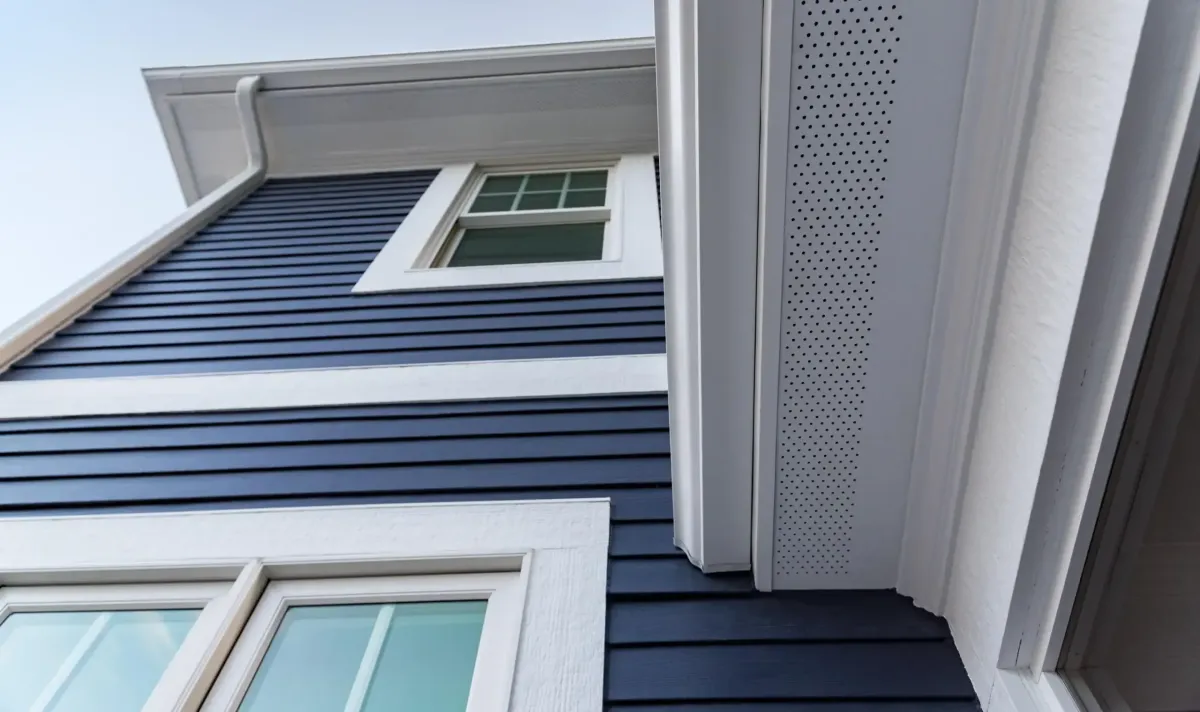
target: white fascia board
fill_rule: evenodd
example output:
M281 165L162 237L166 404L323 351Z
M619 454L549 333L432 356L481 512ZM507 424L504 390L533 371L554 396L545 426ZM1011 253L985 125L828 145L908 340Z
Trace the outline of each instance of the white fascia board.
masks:
M654 64L654 41L651 37L601 41L487 48L373 56L204 66L151 68L143 70L143 76L152 93L194 94L231 92L240 76L263 75L270 90L343 86L353 84L370 84L479 78L525 74L554 73L650 66Z
M215 187L235 170L232 115L229 96L236 78L250 71L264 78L263 118L266 143L279 158L271 167L271 176L300 176L357 173L434 167L470 161L654 152L654 43L649 38L401 55L143 70L144 76L182 188L189 204Z
M747 248L758 231L759 134L763 6L761 2L701 3L658 0L657 9L659 133L671 412L672 458L676 543L706 572L750 569L751 563L752 460L756 266L756 250Z
M244 76L237 81L235 92L236 109L246 156L246 166L216 190L191 205L181 214L139 242L128 248L69 287L57 296L0 333L0 372L67 325L77 316L101 300L129 279L186 240L255 189L265 179L267 163L262 134L256 107L256 98L262 82L258 77Z
M364 404L657 393L667 391L667 358L661 354L447 363L355 368L271 371L224 374L0 382L0 419L305 407Z

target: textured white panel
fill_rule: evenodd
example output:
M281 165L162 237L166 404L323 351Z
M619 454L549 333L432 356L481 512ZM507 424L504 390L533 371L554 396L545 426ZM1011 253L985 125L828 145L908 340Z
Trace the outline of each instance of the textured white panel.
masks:
M796 0L794 20L786 208L775 525L774 577L777 588L894 586L912 441L932 302L932 296L973 8L956 10L945 2L900 4L847 0Z

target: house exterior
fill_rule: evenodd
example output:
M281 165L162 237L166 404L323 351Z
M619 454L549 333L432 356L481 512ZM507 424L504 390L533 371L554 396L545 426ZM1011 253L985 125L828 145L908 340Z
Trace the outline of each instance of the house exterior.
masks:
M1152 355L1190 242L1186 207L1200 139L1194 107L1200 66L1200 8L1188 3L874 3L855 0L660 1L655 39L145 71L188 210L0 337L0 710L530 710L932 712L1121 709L1081 647L1082 613L1114 495L1105 493L1145 352Z

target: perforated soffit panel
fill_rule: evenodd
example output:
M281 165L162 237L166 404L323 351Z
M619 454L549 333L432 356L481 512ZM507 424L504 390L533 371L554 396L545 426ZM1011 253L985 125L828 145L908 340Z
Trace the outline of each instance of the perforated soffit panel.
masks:
M773 575L776 588L889 588L894 586L941 239L974 12L974 4L950 0L883 3L858 0L797 0L794 18L787 185Z

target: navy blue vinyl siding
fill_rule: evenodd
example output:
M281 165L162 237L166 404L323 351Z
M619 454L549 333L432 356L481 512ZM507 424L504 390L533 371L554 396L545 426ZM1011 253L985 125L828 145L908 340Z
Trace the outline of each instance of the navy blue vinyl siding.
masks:
M607 708L629 712L966 712L976 709L972 691L943 621L916 609L907 600L889 592L836 592L754 593L748 574L703 576L673 547L667 407L664 395L335 407L277 410L0 421L0 514L23 514L309 504L604 497L612 500L606 684Z
M350 291L435 176L434 170L373 175L272 181L122 287L3 375L8 380L151 375L664 352L665 345L662 280L648 280L352 295Z

